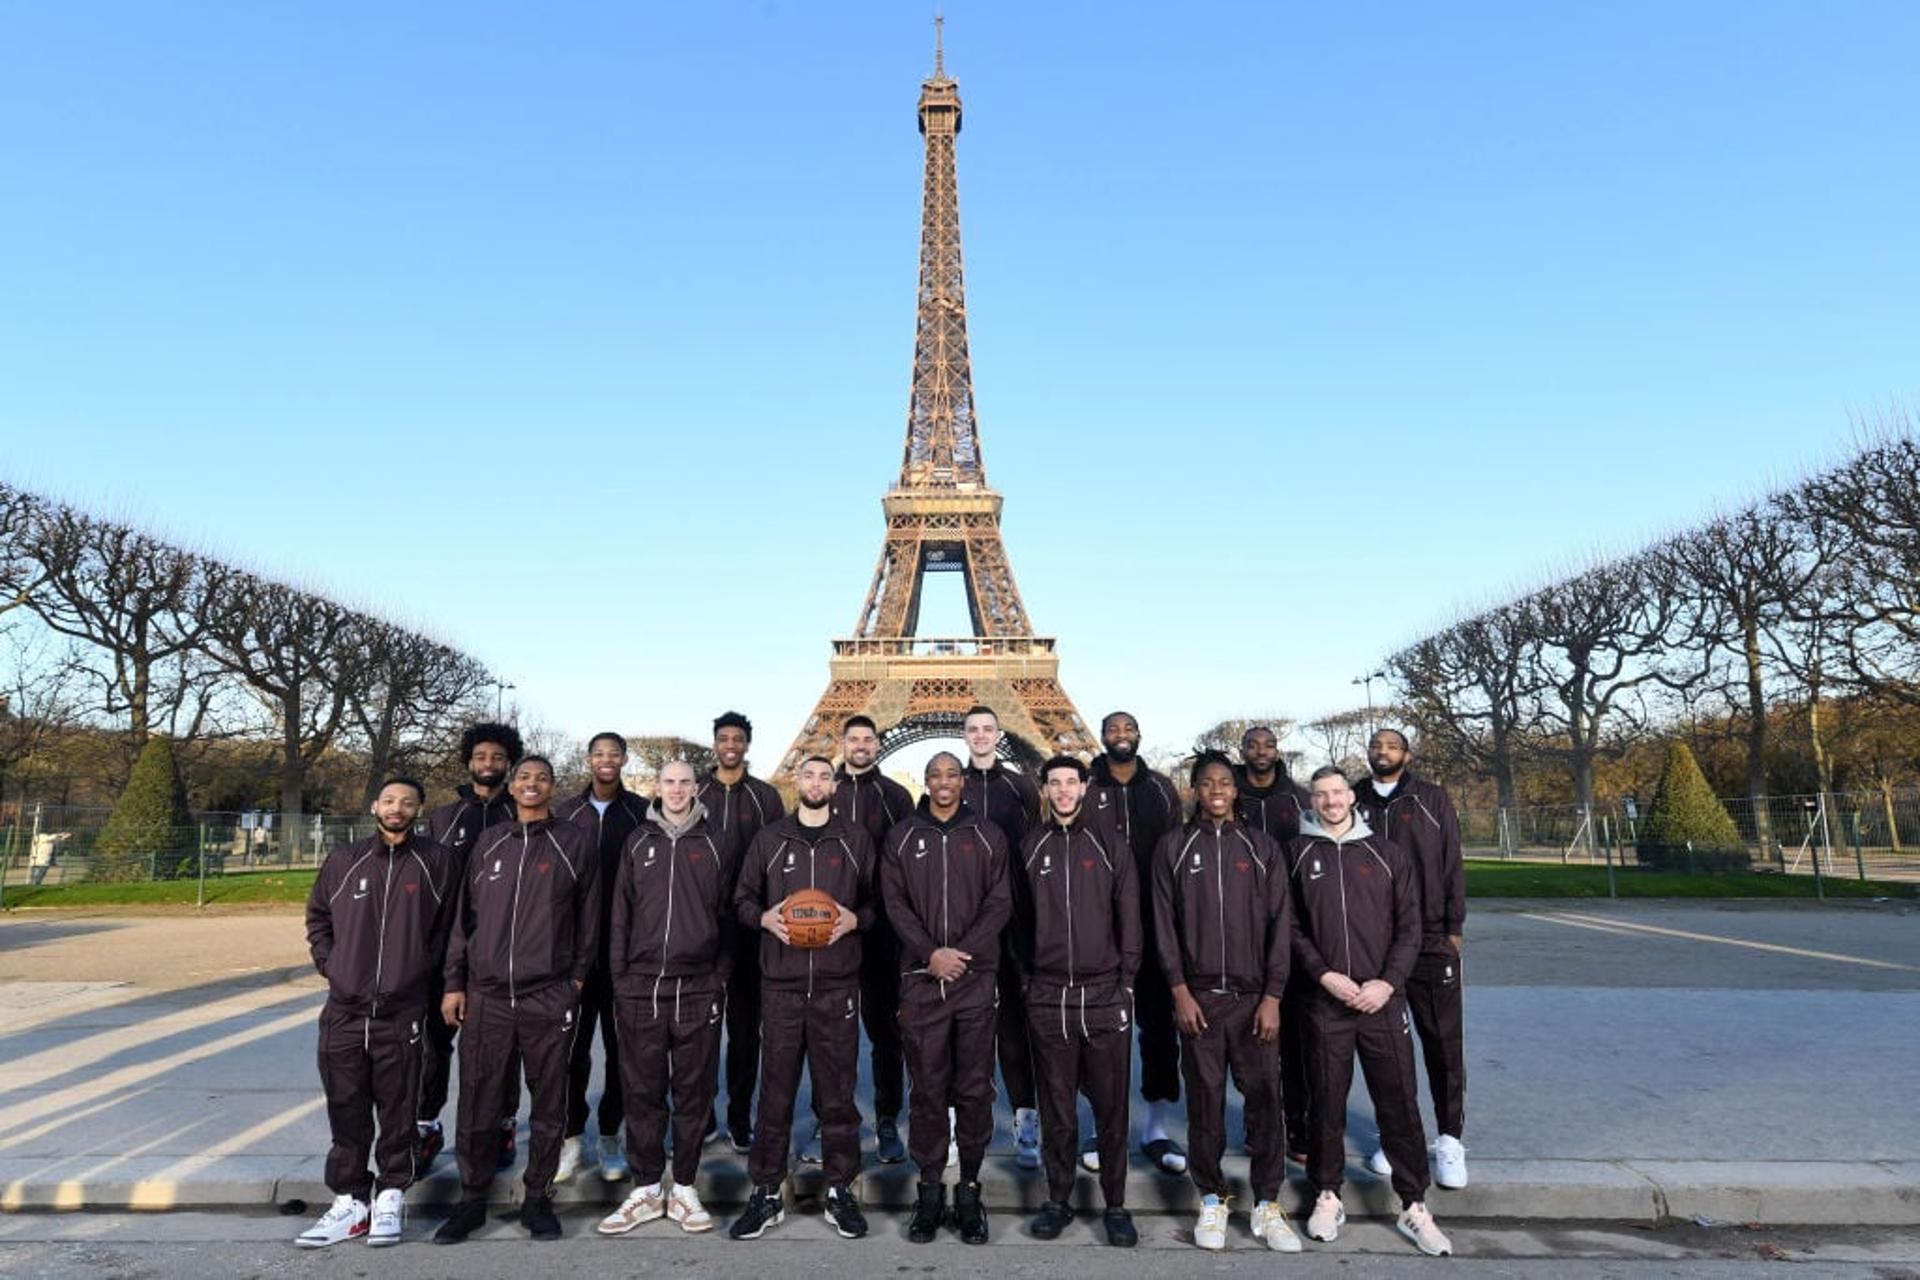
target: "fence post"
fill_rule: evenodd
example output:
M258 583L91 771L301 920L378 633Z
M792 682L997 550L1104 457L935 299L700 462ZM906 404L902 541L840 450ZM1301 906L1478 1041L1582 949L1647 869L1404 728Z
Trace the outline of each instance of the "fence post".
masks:
M4 854L0 854L0 910L5 910L5 884L7 872L11 861L18 830L18 815L9 827Z
M1619 829L1606 821L1603 817L1603 822L1610 838L1603 841L1603 847L1610 900L1617 897L1614 851Z
M196 907L204 907L208 828L204 820L198 827L199 838L197 864L198 876L197 896Z
M1856 862L1858 878L1864 882L1867 878L1864 866L1862 825L1860 811L1856 808L1850 816L1851 833Z

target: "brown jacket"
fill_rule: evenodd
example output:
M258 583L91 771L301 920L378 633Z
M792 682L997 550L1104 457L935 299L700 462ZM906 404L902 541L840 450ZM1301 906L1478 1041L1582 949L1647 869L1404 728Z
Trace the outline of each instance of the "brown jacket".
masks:
M1411 865L1403 848L1374 834L1357 810L1351 828L1338 839L1325 832L1310 814L1303 822L1303 832L1287 846L1286 858L1296 904L1294 953L1303 978L1315 984L1329 971L1342 973L1357 983L1382 978L1398 991L1404 989L1420 947L1419 895Z
M1466 897L1459 819L1444 786L1403 773L1401 782L1384 801L1375 790L1372 778L1363 779L1355 789L1355 808L1375 834L1403 848L1412 862L1420 891L1423 932L1426 945L1452 954L1448 936L1464 933Z
M696 804L696 817L677 837L653 817L630 836L621 854L612 891L609 952L611 971L617 991L635 990L660 980L715 976L724 982L732 968L731 938L734 928L732 900L740 854L712 830L711 816Z
M760 936L760 967L763 986L781 990L820 991L858 985L862 950L859 932L872 929L876 912L875 861L872 846L863 830L834 815L821 827L805 827L796 814L787 814L758 831L740 866L733 900L736 923ZM857 915L858 930L826 948L805 949L789 946L761 928L761 916L769 908L802 888L820 888Z
M974 812L994 823L1005 837L1010 850L1021 849L1027 832L1041 819L1041 799L1035 781L1029 776L996 761L991 768L981 770L969 763L964 767L963 800Z
M851 774L843 767L836 772L836 787L830 803L832 812L865 831L876 851L881 849L889 829L912 813L914 804L910 793L901 785L874 768L860 774Z
M1237 795L1234 813L1242 825L1270 836L1281 846L1298 834L1301 817L1309 808L1307 798L1283 769L1277 769L1274 783L1266 788L1255 787L1248 778L1245 766L1234 766Z
M709 773L700 779L698 800L706 808L712 833L724 843L734 844L736 857L743 856L759 829L785 815L784 804L778 790L769 783L747 774L738 783L728 784Z
M934 951L947 946L970 954L967 975L959 981L995 974L1000 954L1000 939L1012 912L1007 846L1000 830L962 803L953 817L944 823L934 818L924 798L913 814L893 827L881 859L881 884L887 919L901 941L901 961L905 977L934 982L925 970Z
M1280 849L1270 838L1230 820L1218 825L1198 818L1168 833L1162 840L1153 863L1153 921L1159 958L1170 987L1282 996L1291 963L1292 908Z
M465 865L469 854L483 831L495 825L513 821L516 816L516 807L503 786L493 797L483 799L475 796L469 783L456 788L457 799L433 810L427 818L426 831L432 841L448 849L452 857L455 876L463 881Z
M1109 821L1131 847L1142 884L1150 882L1153 856L1164 836L1181 825L1180 799L1172 780L1140 763L1130 781L1123 783L1113 780L1107 756L1103 754L1092 761L1085 807L1095 819ZM1143 910L1151 901L1150 895L1143 895Z
M598 858L591 835L578 825L551 817L532 822L518 821L489 829L468 860L460 904L445 957L445 990L451 994L473 988L514 999L558 981L585 982L596 962L600 913Z
M590 787L555 806L555 816L579 825L593 836L598 854L598 879L601 886L601 924L598 961L604 965L608 958L613 887L620 865L620 857L629 837L645 823L649 803L646 798L623 787L619 789L603 814L594 806Z
M1028 831L1012 881L1015 908L1014 951L1031 993L1057 994L1067 988L1113 984L1131 990L1142 956L1142 937L1137 878L1130 852L1109 829L1088 819L1084 809L1066 824L1052 818Z
M389 1015L416 1016L431 1003L438 984L435 980L458 898L450 851L420 836L391 848L377 835L331 851L314 883L306 910L307 935L314 966L328 981L330 1004L353 1015L372 1017Z

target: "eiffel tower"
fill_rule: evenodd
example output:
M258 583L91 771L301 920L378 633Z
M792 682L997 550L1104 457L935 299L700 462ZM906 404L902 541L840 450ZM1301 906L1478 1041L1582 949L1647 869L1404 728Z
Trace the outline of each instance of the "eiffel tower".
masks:
M917 117L926 145L916 336L906 441L899 480L882 499L887 531L873 580L852 636L834 641L829 683L777 771L784 777L808 754L834 755L842 722L863 712L880 727L882 755L930 737L958 737L965 711L976 703L994 707L1007 734L1001 752L1031 765L1057 752L1090 754L1098 748L1059 680L1054 638L1036 635L1015 582L1000 531L1002 496L987 485L971 383L955 169L955 142L963 117L957 83L946 75L937 19L934 74L922 84ZM916 632L926 574L963 573L973 635L925 638Z

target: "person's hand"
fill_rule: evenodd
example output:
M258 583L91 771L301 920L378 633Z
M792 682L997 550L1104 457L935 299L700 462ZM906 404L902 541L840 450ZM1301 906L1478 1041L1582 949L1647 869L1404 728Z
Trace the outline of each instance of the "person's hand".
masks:
M760 921L762 929L773 934L782 944L791 945L791 938L786 925L781 917L781 911L788 899L784 898L763 912Z
M1264 996L1258 1003L1255 1010L1253 1028L1256 1039L1264 1043L1272 1043L1278 1038L1280 1024L1280 1003L1277 996Z
M929 958L928 969L932 976L942 981L954 981L966 974L971 960L971 955L949 947L935 949Z
M462 992L449 992L444 995L441 1004L441 1011L444 1023L451 1027L458 1028L463 1025L466 1011L466 994Z
M583 991L584 985L584 980L577 978L570 979L576 996Z
M832 945L857 929L858 921L856 913L843 905L837 904L838 913L827 945Z
M1184 984L1172 990L1176 1025L1181 1033L1191 1038L1197 1038L1207 1030L1208 1023L1203 1010Z
M1351 1006L1359 991L1359 986L1344 974L1328 971L1319 982L1325 991L1343 1004Z
M1360 986L1356 995L1349 1003L1352 1008L1363 1014L1370 1014L1376 1012L1385 1006L1394 993L1394 988L1383 980L1373 979Z
M1459 934L1449 935L1449 940L1457 956L1462 953L1463 936Z

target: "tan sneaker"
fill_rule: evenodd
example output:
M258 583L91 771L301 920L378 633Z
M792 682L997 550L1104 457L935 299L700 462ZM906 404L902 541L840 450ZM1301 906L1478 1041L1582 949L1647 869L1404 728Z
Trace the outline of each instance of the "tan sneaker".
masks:
M642 1224L661 1218L666 1212L666 1205L659 1187L639 1187L629 1194L616 1210L601 1220L597 1227L598 1233L609 1236L623 1234Z
M1255 1238L1262 1239L1271 1250L1297 1254L1302 1248L1301 1242L1293 1230L1281 1205L1276 1201L1262 1201L1256 1205L1251 1216L1251 1231Z
M1323 1242L1331 1242L1337 1239L1339 1228L1345 1224L1346 1216L1338 1192L1330 1190L1322 1190L1318 1195L1307 1224L1307 1233L1310 1238Z
M1396 1228L1424 1254L1431 1256L1449 1256L1453 1252L1450 1240L1436 1225L1430 1212L1423 1203L1415 1203L1404 1210L1397 1220Z
M713 1228L714 1222L700 1200L694 1186L676 1184L669 1193L666 1208L667 1215L689 1233L705 1232Z

